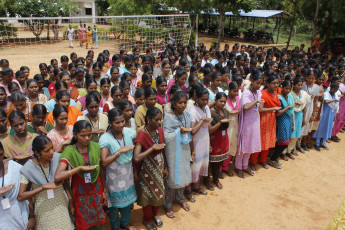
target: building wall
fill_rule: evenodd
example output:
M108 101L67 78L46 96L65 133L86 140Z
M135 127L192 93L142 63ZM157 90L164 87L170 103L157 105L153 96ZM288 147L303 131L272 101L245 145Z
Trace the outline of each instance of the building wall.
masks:
M89 16L89 17L93 16L97 16L97 12L95 2L95 0L76 0L77 5L78 3L79 8L79 12L74 12L73 11L72 16ZM80 20L84 23L95 23L95 19L89 18L90 19L86 19ZM74 23L79 23L80 19L74 19L70 21Z

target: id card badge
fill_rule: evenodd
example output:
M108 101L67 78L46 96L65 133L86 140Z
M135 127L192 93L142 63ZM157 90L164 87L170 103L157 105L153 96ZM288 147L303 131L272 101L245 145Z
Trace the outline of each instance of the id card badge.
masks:
M224 130L222 130L222 136L224 137L226 135L226 131Z
M84 176L85 183L91 183L91 174L89 173L85 173Z
M187 139L188 139L188 133L187 132L183 134L184 138Z
M160 163L162 159L161 158L161 154L157 154L155 158L156 158L157 162Z
M2 208L4 210L9 209L11 207L10 202L8 198L4 198L6 199L1 200Z
M49 189L48 191L47 189L47 198L49 199L53 199L54 197L54 190L53 189Z

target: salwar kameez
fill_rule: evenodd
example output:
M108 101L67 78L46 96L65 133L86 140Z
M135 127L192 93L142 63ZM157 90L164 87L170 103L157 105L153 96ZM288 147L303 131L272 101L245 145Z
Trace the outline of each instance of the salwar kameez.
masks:
M337 95L335 94L332 96L328 91L324 93L324 100L322 113L320 123L318 128L315 132L312 138L316 138L316 146L325 146L327 139L331 138L333 123L336 111L340 103L336 101L328 104L325 103L325 101L336 99L338 99Z
M247 169L249 159L251 154L261 152L260 124L260 115L258 110L259 106L259 103L255 105L250 109L246 111L243 109L244 105L252 102L256 100L261 100L261 93L259 90L254 93L250 90L245 90L242 95L241 100L240 107L239 124L238 147L235 163L235 167L240 170Z
M313 113L314 106L314 102L315 96L320 94L320 88L319 86L315 84L310 88L304 83L303 86L303 90L308 93L311 98L309 102L305 105L306 110L304 119L306 123L305 124L302 128L301 135L302 133L302 137L305 136L309 135L308 134L311 130L311 124L310 119Z
M189 144L191 140L191 132L181 133L180 128L182 126L186 128L191 128L191 115L187 112L183 112L183 115L177 115L172 112L165 115L163 123L164 136L165 144L165 157L166 157L169 174L166 183L166 201L164 206L167 208L171 208L173 200L176 199L180 203L184 201L184 197L183 192L185 187L191 183L192 172L191 171L191 152Z

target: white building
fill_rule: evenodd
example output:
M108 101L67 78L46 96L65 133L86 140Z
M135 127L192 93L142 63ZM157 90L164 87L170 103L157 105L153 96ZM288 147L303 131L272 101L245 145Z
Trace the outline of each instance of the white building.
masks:
M84 16L93 17L97 16L97 14L95 0L75 0L79 7L79 11L75 12L74 13L73 11L71 16L79 17L77 16ZM83 18L82 22L89 22L96 23L96 19L95 18L91 19L92 18L85 20ZM75 23L79 23L80 19L76 19Z

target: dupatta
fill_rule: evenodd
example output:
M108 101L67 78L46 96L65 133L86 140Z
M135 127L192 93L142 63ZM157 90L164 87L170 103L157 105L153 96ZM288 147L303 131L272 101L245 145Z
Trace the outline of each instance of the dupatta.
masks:
M41 169L37 168L36 164L30 159L24 165L20 170L23 175L30 181L35 184L39 186L41 186L48 183L45 177L42 173ZM48 181L50 182L54 181L54 178L57 167L59 163L60 154L56 153L54 153L49 172Z
M97 181L100 171L100 159L101 149L97 142L90 141L88 147L88 154L90 165L99 165L95 170L89 171L91 175L91 183L95 183ZM79 166L84 166L86 165L84 160L80 152L76 149L75 145L69 145L63 152L60 157L60 160L66 160L72 168L75 168ZM84 171L79 171L78 173L83 179L84 177Z
M262 95L261 99L265 101L264 106L264 108L279 107L280 105L280 101L278 95L276 91L274 91L275 97L273 97L267 90L263 90L261 91Z
M294 100L292 95L290 94L288 94L287 97L288 97L287 100L281 95L278 96L281 102L283 108L285 108L289 106L290 105L294 104ZM289 109L285 112L285 113L290 116L293 115L294 111L294 107L293 107Z

